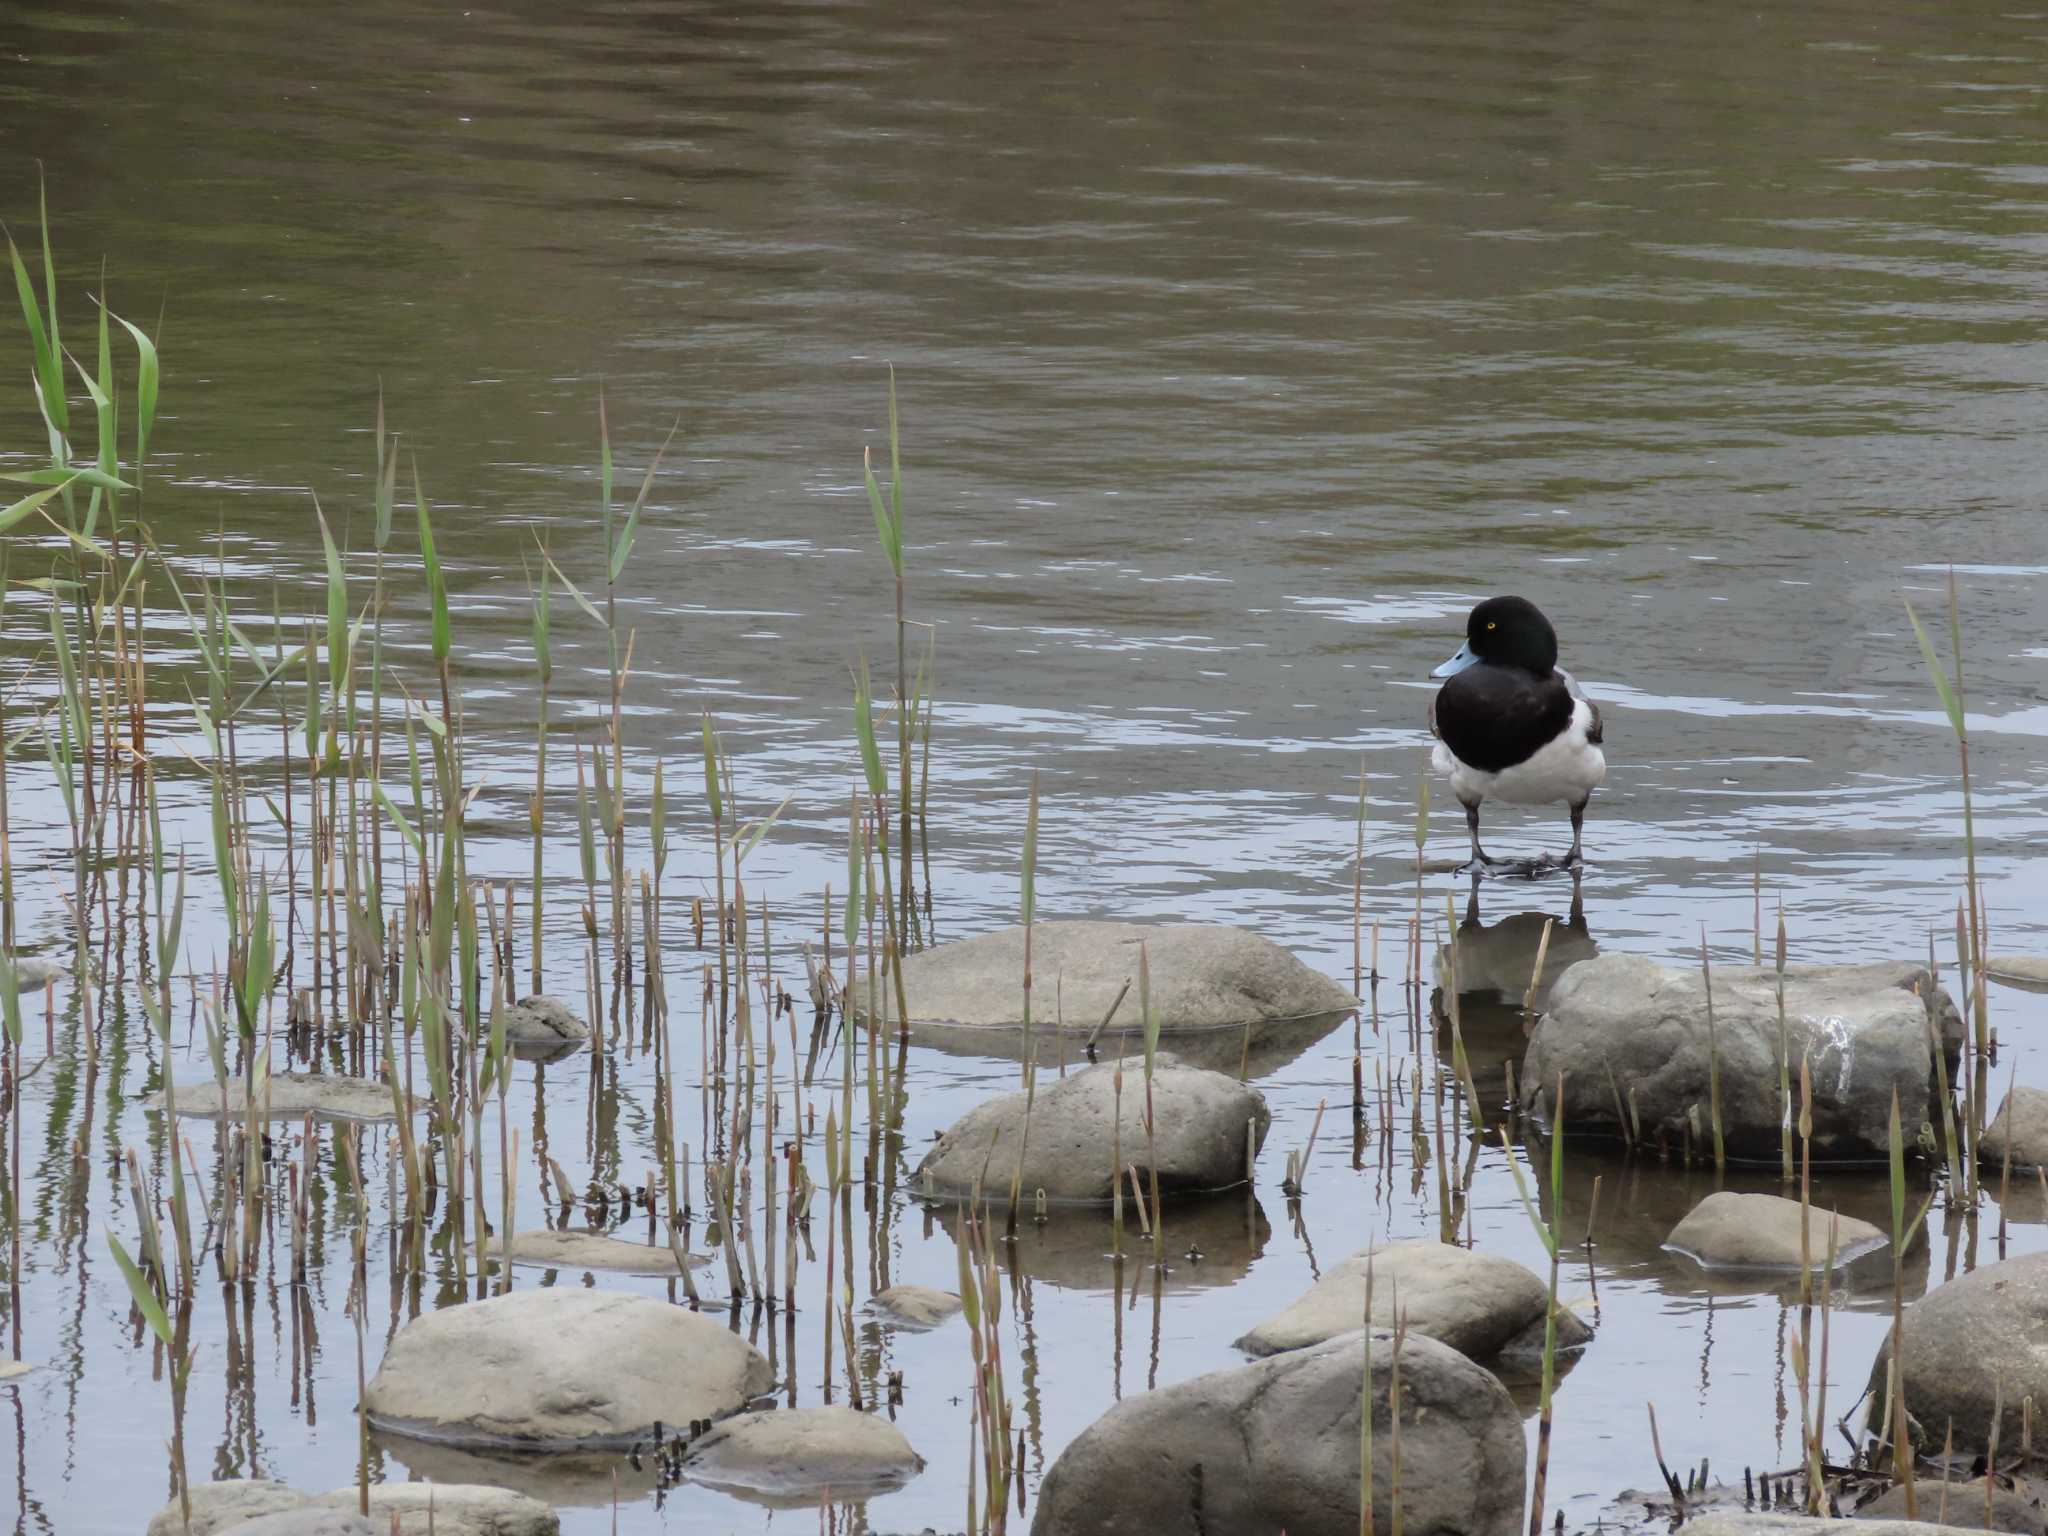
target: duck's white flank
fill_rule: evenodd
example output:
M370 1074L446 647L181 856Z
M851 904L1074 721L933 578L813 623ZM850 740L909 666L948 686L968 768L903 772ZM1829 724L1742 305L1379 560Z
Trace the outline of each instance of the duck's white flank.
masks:
M1603 751L1587 738L1593 719L1592 707L1582 699L1575 699L1572 717L1565 730L1525 761L1494 774L1470 767L1456 758L1441 740L1434 746L1433 767L1449 778L1453 792L1462 803L1473 804L1488 799L1527 805L1582 802L1605 780L1606 766Z

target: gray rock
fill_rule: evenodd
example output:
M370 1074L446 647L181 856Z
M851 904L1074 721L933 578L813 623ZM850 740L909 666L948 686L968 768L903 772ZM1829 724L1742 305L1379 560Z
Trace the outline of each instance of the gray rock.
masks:
M2026 1087L2014 1087L2009 1094L1979 1142L1979 1160L1988 1167L2002 1169L2009 1152L2013 1169L2029 1171L2048 1165L2048 1091Z
M385 1536L374 1523L353 1512L310 1505L305 1507L269 1514L222 1528L220 1536Z
M1354 1536L1360 1525L1360 1407L1368 1336L1355 1332L1321 1344L1125 1399L1068 1445L1042 1483L1032 1526L1033 1536L1198 1536L1205 1532L1287 1531L1290 1536ZM1506 1390L1492 1374L1437 1341L1410 1335L1401 1348L1402 1499L1410 1536L1514 1536L1522 1529L1526 1451L1521 1420ZM1394 1350L1390 1332L1372 1332L1374 1510L1378 1529L1390 1529L1391 1454L1388 1394Z
M191 1512L190 1536L209 1536L266 1515L302 1509L313 1502L308 1495L274 1480L235 1479L192 1484L189 1489ZM180 1502L175 1498L152 1516L147 1527L147 1536L184 1536L185 1528Z
M2031 1536L2048 1536L2048 1514L2044 1514L2037 1486L2020 1479L2013 1487L1993 1484L1990 1523L1985 1522L1986 1481L1982 1477L1966 1482L1952 1482L1944 1489L1940 1478L1922 1473L1917 1480L1916 1492L1918 1517L1952 1528L2027 1533ZM1906 1519L1906 1499L1904 1486L1898 1484L1855 1512L1858 1521Z
M1710 1036L1704 988L1698 968L1672 969L1633 955L1608 954L1574 965L1559 978L1529 1044L1520 1081L1524 1104L1548 1115L1557 1075L1564 1074L1566 1131L1620 1135L1627 1115L1643 1142L1675 1149L1690 1135L1695 1149L1710 1146ZM1896 1089L1909 1143L1929 1120L1936 1083L1928 1026L1949 1047L1960 1043L1963 1024L1951 1000L1923 967L1904 963L1787 969L1785 1008L1793 1093L1798 1094L1799 1061L1811 1053L1813 1093L1813 1155L1825 1159L1882 1159L1887 1153L1890 1104ZM1713 1019L1724 1135L1731 1157L1777 1161L1784 1104L1780 1091L1781 1044L1772 970L1718 966L1714 972Z
M679 1425L738 1412L772 1384L766 1358L724 1327L700 1315L645 1297L611 1292L549 1288L519 1292L428 1313L407 1324L393 1340L364 1396L365 1407L378 1428L448 1443L542 1450L626 1446L648 1434L654 1421Z
M1682 1528L1687 1536L1868 1536L1953 1536L1960 1527L1899 1519L1812 1519L1799 1515L1736 1511L1715 1511L1686 1522Z
M392 1090L384 1081L325 1074L269 1073L258 1094L258 1109L272 1119L299 1119L310 1114L322 1119L372 1121L397 1119ZM223 1114L223 1097L218 1084L210 1081L175 1086L176 1112L181 1116L217 1118ZM246 1085L240 1078L231 1078L225 1102L227 1114L236 1118L246 1113ZM416 1098L411 1105L415 1113L426 1106ZM151 1102L159 1108L164 1104L161 1092Z
M502 1013L508 1043L518 1047L551 1049L558 1046L588 1041L591 1029L563 1003L551 997L537 994L503 1006Z
M429 1520L433 1521L431 1536L559 1536L560 1518L547 1504L517 1492L493 1486L415 1482L374 1484L369 1489L370 1520L379 1536L390 1536L393 1514L398 1516L398 1536L429 1536ZM358 1492L353 1485L321 1496L320 1505L352 1511L357 1508Z
M583 1229L530 1229L513 1234L510 1247L512 1263L559 1270L614 1273L671 1278L680 1272L671 1249L621 1239ZM692 1269L710 1263L708 1255L690 1253ZM492 1242L488 1255L495 1260L501 1252L499 1242Z
M2048 1351L2039 1346L2048 1336L2048 1253L2036 1253L1985 1265L1935 1288L1907 1309L1903 1322L1902 1368L1905 1403L1922 1454L1938 1452L1952 1423L1956 1451L1973 1455L1987 1449L1995 1404L2001 1405L1999 1437L2002 1451L2021 1445L2024 1398L2048 1405ZM1890 1341L1888 1332L1878 1351L1870 1377L1873 1429L1882 1423Z
M1164 1033L1239 1027L1344 1012L1356 1006L1357 998L1269 940L1245 930L1216 925L1057 921L1036 923L1032 933L1033 1028L1087 1037L1100 1026L1127 981L1131 984L1103 1038L1142 1032L1138 982L1138 944L1146 944L1152 1004ZM903 960L903 980L911 1024L1013 1030L1022 1028L1024 929L1019 926L936 947ZM887 1024L897 1021L892 995L881 998L875 1010Z
M1530 1334L1540 1354L1548 1295L1546 1283L1515 1261L1425 1239L1376 1246L1341 1261L1295 1302L1236 1341L1237 1347L1260 1356L1306 1347L1359 1328L1363 1320L1368 1265L1372 1272L1373 1325L1392 1328L1398 1308L1407 1314L1410 1334L1430 1337L1477 1361L1491 1359L1513 1346L1527 1348ZM1583 1348L1592 1330L1568 1310L1559 1308L1559 1349Z
M815 1507L821 1494L829 1493L835 1501L863 1499L902 1488L925 1466L899 1428L884 1417L841 1406L750 1412L722 1422L690 1446L683 1469L688 1480L709 1486Z
M934 1328L962 1311L961 1297L952 1292L912 1284L898 1284L876 1293L872 1303L874 1310L887 1321L899 1327L920 1331Z
M1021 1158L1023 1198L1028 1202L1039 1188L1053 1201L1104 1202L1110 1200L1113 1162L1138 1166L1150 1189L1144 1117L1147 1089L1141 1060L1123 1063L1120 1114L1115 1089L1116 1064L1107 1061L1038 1088L1026 1135L1026 1094L1020 1090L982 1104L954 1123L927 1154L914 1177L913 1190L930 1198L966 1199L979 1183L985 1198L1005 1198ZM1156 1058L1153 1085L1157 1159L1162 1195L1220 1189L1245 1182L1249 1128L1255 1145L1262 1143L1271 1119L1262 1094L1230 1076L1187 1066L1163 1051Z
M16 956L13 961L18 992L23 994L42 989L62 973L62 967L49 958L38 956Z
M1766 1193L1739 1193L1723 1190L1709 1194L1671 1230L1664 1246L1682 1253L1708 1268L1798 1270L1802 1263L1800 1202ZM1814 1205L1807 1210L1806 1235L1808 1260L1815 1274L1827 1269L1831 1228L1835 1243L1834 1269L1839 1270L1888 1243L1888 1237L1873 1224Z
M2048 956L1987 956L1986 970L1993 979L2030 990L2048 990Z

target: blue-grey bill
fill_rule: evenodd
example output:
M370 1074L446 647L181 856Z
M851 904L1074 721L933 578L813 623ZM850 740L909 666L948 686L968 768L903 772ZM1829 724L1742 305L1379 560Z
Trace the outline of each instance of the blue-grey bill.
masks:
M1462 646L1450 659L1433 670L1431 677L1447 678L1456 674L1477 663L1479 659L1472 651L1468 643Z

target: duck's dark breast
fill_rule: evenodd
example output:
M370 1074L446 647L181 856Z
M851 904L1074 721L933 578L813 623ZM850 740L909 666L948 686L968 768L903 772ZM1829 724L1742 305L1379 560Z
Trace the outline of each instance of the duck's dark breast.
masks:
M1435 732L1457 759L1471 768L1496 773L1524 762L1569 726L1574 702L1566 683L1554 673L1542 680L1524 670L1481 663L1451 677L1438 692L1432 713Z

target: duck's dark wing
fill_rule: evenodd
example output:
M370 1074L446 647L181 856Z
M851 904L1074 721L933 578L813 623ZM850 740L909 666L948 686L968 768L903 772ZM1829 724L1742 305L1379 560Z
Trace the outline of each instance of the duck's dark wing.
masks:
M1432 697L1428 707L1427 720L1428 730L1432 736L1441 739L1441 734L1438 728L1436 714L1436 698Z
M1524 762L1569 727L1575 702L1566 683L1554 672L1543 679L1525 670L1482 663L1455 674L1440 689L1431 708L1432 731L1462 764L1484 772L1499 772Z
M1584 700L1589 708L1591 718L1586 737L1590 743L1597 745L1604 743L1604 728L1603 717L1598 704L1588 698Z

